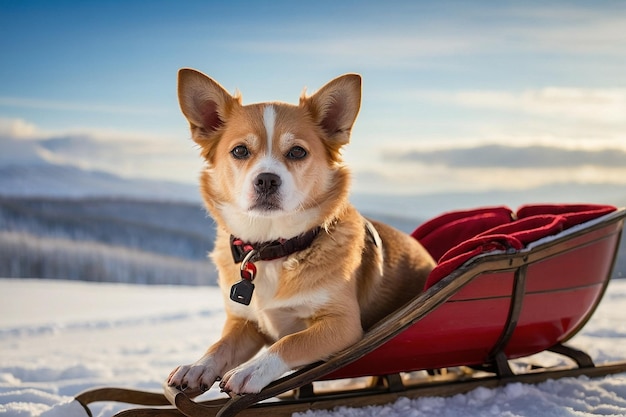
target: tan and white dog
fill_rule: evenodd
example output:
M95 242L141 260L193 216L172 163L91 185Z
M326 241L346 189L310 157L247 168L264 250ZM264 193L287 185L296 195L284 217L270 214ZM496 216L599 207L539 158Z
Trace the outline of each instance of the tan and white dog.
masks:
M360 108L361 78L356 74L343 75L331 81L311 96L302 95L298 105L275 102L243 105L240 95L232 96L214 80L193 69L180 69L178 81L180 107L190 124L192 138L200 147L207 166L201 176L200 186L205 205L217 224L217 236L212 258L219 270L219 282L224 298L227 317L221 337L197 362L174 369L166 383L185 389L191 396L200 393L221 378L221 389L237 394L256 392L288 371L325 358L353 344L361 338L363 331L420 293L434 262L424 248L410 236L383 224L365 220L348 201L350 175L341 158L340 149L349 142L352 127Z

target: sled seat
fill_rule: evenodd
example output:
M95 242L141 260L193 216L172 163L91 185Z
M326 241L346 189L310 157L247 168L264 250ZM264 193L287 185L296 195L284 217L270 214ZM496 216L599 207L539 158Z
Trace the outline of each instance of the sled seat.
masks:
M363 357L328 375L323 379L331 379L378 375L461 366L486 366L502 359L508 360L533 354L559 346L578 332L590 317L601 299L611 276L626 212L607 205L526 205L515 212L503 206L447 213L427 222L411 234L422 243L438 263L426 282L425 295L434 294L462 275L467 283L442 304L404 331Z

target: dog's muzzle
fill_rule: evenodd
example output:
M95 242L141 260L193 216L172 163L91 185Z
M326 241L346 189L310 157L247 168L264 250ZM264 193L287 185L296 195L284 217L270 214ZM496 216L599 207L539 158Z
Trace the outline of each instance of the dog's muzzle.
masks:
M256 200L252 209L269 210L277 210L281 209L280 199L280 195L279 191L282 184L280 176L269 172L265 172L258 175L254 180L253 186L256 193Z

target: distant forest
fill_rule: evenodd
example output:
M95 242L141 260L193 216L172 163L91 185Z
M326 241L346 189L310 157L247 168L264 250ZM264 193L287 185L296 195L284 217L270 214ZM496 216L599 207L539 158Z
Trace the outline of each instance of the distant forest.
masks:
M13 278L38 278L154 284L215 285L217 274L207 255L212 249L215 233L215 224L200 204L99 198L71 199L0 197L0 277ZM409 233L419 224L414 220L389 216L373 216L378 219ZM614 272L616 278L626 277L626 237L621 244Z
M0 277L41 278L155 284L174 284L197 285L216 283L216 273L206 254L212 250L215 232L213 222L199 204L105 199L0 198Z

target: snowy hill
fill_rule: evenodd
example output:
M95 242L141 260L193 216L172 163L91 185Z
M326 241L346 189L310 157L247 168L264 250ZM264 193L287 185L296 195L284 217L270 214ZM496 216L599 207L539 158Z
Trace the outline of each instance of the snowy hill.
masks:
M169 202L103 198L71 199L36 198L9 198L0 196L0 230L23 232L46 238L57 238L88 241L143 250L148 252L197 260L204 259L207 252L212 249L214 237L214 224L200 204L177 202Z
M22 140L9 137L0 137L0 196L35 196L76 198L83 197L122 197L148 199L154 200L200 202L196 185L163 181L123 178L107 172L88 170L58 162L50 151L56 142L52 140Z
M83 170L75 167L47 164L42 165L20 165L0 166L0 195L11 196L34 196L78 198L85 197L122 197L169 201L176 201L199 202L197 187L193 185L163 181L157 181L122 178L109 173Z
M214 226L212 220L208 218L200 204L109 199L0 198L0 277L31 277L135 283L170 284L214 284L216 280L215 270L205 255L213 248Z

